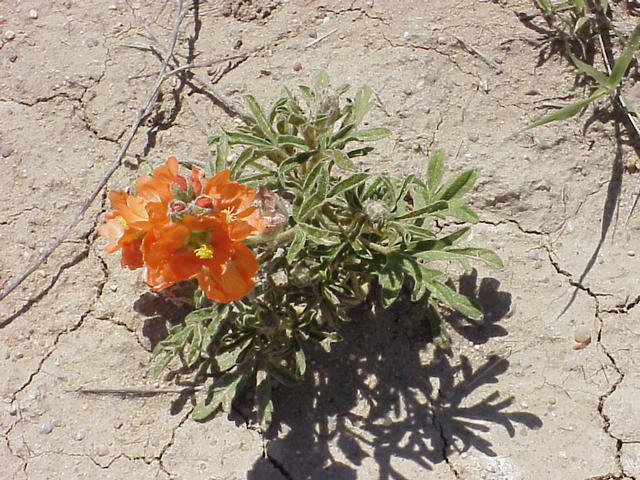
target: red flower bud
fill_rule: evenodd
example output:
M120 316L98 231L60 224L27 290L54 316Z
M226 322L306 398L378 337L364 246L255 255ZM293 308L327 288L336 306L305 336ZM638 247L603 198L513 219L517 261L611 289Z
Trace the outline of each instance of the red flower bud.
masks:
M186 179L180 175L176 175L173 180L173 183L179 186L182 190L186 191L187 190L187 186Z
M199 196L201 194L202 190L202 185L200 180L201 176L198 171L194 169L192 172L190 179L193 189L195 196Z
M170 205L170 211L176 213L180 212L186 209L186 205L184 203L180 202L175 202Z
M213 209L214 207L212 201L209 197L203 196L202 196L195 201L195 205L202 208L209 209Z

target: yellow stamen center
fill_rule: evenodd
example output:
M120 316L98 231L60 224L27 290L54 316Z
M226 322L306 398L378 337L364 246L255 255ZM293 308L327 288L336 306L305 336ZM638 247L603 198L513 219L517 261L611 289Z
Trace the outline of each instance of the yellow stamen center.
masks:
M195 255L199 258L202 259L211 259L214 253L214 248L209 245L203 244L194 250Z
M125 228L127 226L127 222L125 220L122 216L118 216L116 221L117 221L122 228Z
M228 208L221 211L225 214L225 221L226 223L230 223L236 219L235 213L234 212L232 208Z

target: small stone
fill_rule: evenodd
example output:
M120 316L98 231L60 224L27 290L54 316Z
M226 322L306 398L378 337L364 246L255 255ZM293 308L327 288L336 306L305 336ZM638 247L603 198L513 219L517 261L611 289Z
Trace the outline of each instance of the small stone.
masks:
M0 155L5 158L9 156L13 153L13 148L9 145L0 145Z
M443 36L439 36L437 39L437 43L441 45L445 45L449 42L448 41L447 37Z
M408 96L412 95L413 93L413 91L411 87L405 87L403 91L404 94Z
M15 37L15 32L11 30L7 30L4 34L4 38L9 41L14 39Z
M14 54L9 57L9 61L14 64L17 59L18 58L17 55Z
M294 71L298 72L298 71L302 70L302 66L300 62L295 62L292 67Z
M96 444L94 449L96 454L99 456L104 456L108 455L109 451L108 446L103 443L100 443Z
M558 454L561 458L565 459L568 458L567 453L561 450L561 451L558 452Z
M234 43L233 48L234 50L238 50L243 45L243 41L240 39L239 39Z
M87 47L91 48L96 47L99 43L97 39L91 38L86 41L86 43Z
M55 427L60 427L64 425L60 419L54 419L52 423Z
M317 31L313 30L310 30L308 34L310 38L315 38L313 39L317 38Z
M526 369L530 367L531 367L532 363L529 359L523 359L519 362L521 368Z
M17 415L17 406L13 404L9 406L8 411L9 415L13 416Z
M565 231L568 233L572 233L574 230L574 226L572 222L571 221L567 221L565 228Z
M15 354L15 358L17 359L21 359L25 356L24 355L22 352L18 352Z
M83 430L80 430L76 432L75 433L73 436L73 439L76 441L81 441L85 438L86 434Z
M477 142L479 139L479 135L477 132L473 132L468 135L469 140L473 142Z
M38 18L38 14L37 10L33 9L32 8L29 12L29 17L32 19L36 19Z
M49 423L45 423L40 426L40 433L43 434L50 434L53 430L53 425Z
M627 250L627 255L631 257L635 256L635 252L633 250L629 250L628 252Z
M116 292L118 288L116 284L111 284L113 285L109 285L111 286L109 287L112 292Z
M588 343L591 339L590 331L587 327L583 326L579 326L581 327L576 328L574 332L574 340L579 343Z

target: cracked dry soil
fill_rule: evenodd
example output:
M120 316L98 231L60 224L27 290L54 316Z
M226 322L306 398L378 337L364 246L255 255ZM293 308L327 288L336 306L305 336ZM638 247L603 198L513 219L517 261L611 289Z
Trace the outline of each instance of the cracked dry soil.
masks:
M481 172L471 200L483 219L474 231L474 242L495 249L506 263L503 271L477 270L460 276L460 289L477 298L487 313L482 323L451 317L452 353L434 351L427 329L400 307L373 316L355 312L359 326L344 325L344 339L330 358L316 351L304 384L294 389L277 388L275 426L262 437L243 406L203 424L190 420L190 392L144 395L144 391L179 388L176 377L152 378L150 350L170 309L147 291L138 273L120 269L117 258L106 256L94 232L106 209L104 193L89 209L80 224L47 262L0 305L0 479L248 479L252 480L353 479L640 479L639 322L640 213L625 223L637 177L625 168L636 157L624 123L605 103L581 117L519 135L512 134L547 111L544 105L583 97L565 59L535 45L536 32L521 22L521 13L534 13L533 1L481 1L200 0L197 13L185 17L171 66L213 63L174 75L165 82L153 114L136 134L125 163L108 183L120 189L134 176L140 159L157 164L170 155L201 161L211 155L205 136L235 121L216 99L222 94L236 103L244 93L253 93L261 102L272 102L280 85L307 83L314 69L325 68L336 83L370 84L377 95L368 123L391 128L393 137L380 142L365 167L405 174L422 172L430 148L446 148L449 172L476 166ZM8 285L60 232L107 170L153 81L174 21L171 1L2 0L0 6L0 164L5 174L0 215L0 284ZM572 349L577 332L591 340L583 349ZM486 62L461 45L459 39L485 55ZM227 62L212 62L229 55L242 55ZM104 389L131 389L127 396Z

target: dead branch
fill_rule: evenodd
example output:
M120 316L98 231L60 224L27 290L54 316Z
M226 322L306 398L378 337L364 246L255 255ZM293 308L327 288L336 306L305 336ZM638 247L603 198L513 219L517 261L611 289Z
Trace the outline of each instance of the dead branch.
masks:
M167 77L165 73L174 50L179 32L180 26L189 9L188 7L183 9L183 0L175 0L175 19L171 37L167 45L164 59L153 88L149 92L142 106L138 111L137 116L122 145L114 161L99 183L84 202L72 220L63 231L37 259L15 280L0 293L0 301L14 290L29 276L43 264L49 257L66 239L70 233L81 221L85 213L111 177L120 166L125 155L139 127L151 112L156 102L161 85Z

